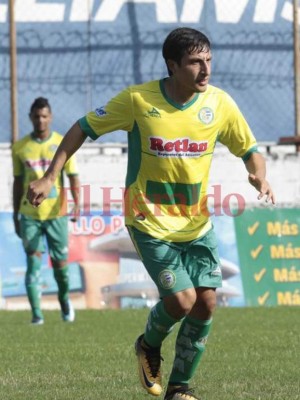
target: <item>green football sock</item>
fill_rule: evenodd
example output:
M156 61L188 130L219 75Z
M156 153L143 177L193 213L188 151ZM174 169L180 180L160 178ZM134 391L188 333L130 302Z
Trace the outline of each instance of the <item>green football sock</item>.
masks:
M54 276L58 286L58 298L60 302L61 303L67 301L69 297L69 279L68 266L66 266L62 268L53 268Z
M187 316L182 323L176 341L176 353L172 370L169 381L169 385L187 384L195 373L205 349L205 345L207 340L211 325L212 319L208 320L198 320Z
M159 301L151 310L148 319L145 331L144 338L145 342L152 347L160 347L163 341L169 334L172 330L174 326L178 321L169 315L165 310L163 302Z
M27 265L27 269L25 277L25 285L29 302L32 310L33 317L38 318L43 318L43 315L40 306L41 291L40 282L40 270L42 261L41 258L35 255L27 255L26 257Z

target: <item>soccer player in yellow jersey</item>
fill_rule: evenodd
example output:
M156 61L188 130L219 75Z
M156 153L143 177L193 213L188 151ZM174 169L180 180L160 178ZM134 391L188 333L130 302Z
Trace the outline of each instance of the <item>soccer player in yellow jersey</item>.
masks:
M244 161L249 181L259 192L258 199L274 202L274 196L266 177L265 161L257 149L256 141L247 123L232 98L225 92L209 84L212 57L209 39L199 31L188 28L177 28L168 35L163 45L163 54L169 74L168 78L126 88L105 105L89 113L74 124L66 135L44 177L30 185L28 192L28 201L37 206L47 197L53 183L67 160L82 144L88 135L95 139L103 134L120 129L128 132L128 164L125 199L125 221L136 249L147 270L157 286L161 299L150 312L144 333L138 338L135 345L141 383L148 393L158 397L163 391L160 369L161 365L161 345L176 323L181 323L176 341L174 361L165 394L165 400L194 400L198 399L189 386L202 357L211 326L213 312L216 305L216 288L221 286L220 264L214 231L206 208L205 199L210 165L216 142L221 142L235 155Z
M35 100L31 107L29 116L33 126L32 132L14 144L12 149L14 181L13 186L13 204L14 212L13 216L16 234L22 239L24 249L26 253L27 269L25 279L25 285L32 312L32 324L39 325L45 323L40 303L41 292L39 278L44 248L44 236L46 239L53 268L54 277L58 286L58 297L61 309L61 316L64 321L71 322L75 319L75 313L69 298L68 260L68 221L65 215L66 207L63 184L63 173L57 177L46 201L38 208L32 206L26 198L26 192L30 182L42 177L50 164L55 152L62 140L63 136L49 129L52 119L51 107L47 99L40 97ZM73 218L79 208L79 183L77 167L73 156L64 166L64 171L68 175L75 206Z

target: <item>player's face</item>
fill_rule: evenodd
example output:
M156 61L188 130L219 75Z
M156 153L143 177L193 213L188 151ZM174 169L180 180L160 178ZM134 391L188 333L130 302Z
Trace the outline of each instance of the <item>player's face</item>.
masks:
M185 53L181 60L180 64L175 63L174 61L171 69L173 73L174 77L181 88L187 92L195 93L204 92L206 91L209 80L211 73L211 58L212 60L211 52L208 48L204 51L196 51L191 54Z
M49 133L49 127L52 119L52 115L48 107L43 107L45 108L37 109L33 109L33 110L30 114L30 118L33 126L34 132L38 135L44 135Z

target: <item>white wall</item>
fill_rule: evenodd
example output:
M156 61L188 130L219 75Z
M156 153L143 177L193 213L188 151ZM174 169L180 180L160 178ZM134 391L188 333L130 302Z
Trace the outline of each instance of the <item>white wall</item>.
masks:
M92 209L102 206L103 194L101 187L113 187L111 194L113 198L121 199L122 193L120 188L124 187L127 164L127 155L122 148L114 144L99 145L95 143L84 145L77 154L80 171L81 185L90 185ZM272 184L276 195L278 206L300 206L300 154L295 153L295 146L283 146L260 144L260 150L265 156L267 161L268 179ZM223 146L217 146L212 164L209 189L208 193L213 194L215 190L214 185L220 185L222 198L231 193L237 193L243 196L249 206L257 206L261 205L256 198L258 193L248 184L246 171L242 161L236 158ZM0 145L1 170L0 177L0 211L12 211L12 165L9 145ZM266 153L269 146L270 154Z

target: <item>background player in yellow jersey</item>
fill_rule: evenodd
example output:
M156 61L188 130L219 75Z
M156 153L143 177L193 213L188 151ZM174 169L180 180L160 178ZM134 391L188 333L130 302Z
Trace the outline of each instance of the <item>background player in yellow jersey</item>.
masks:
M148 393L158 397L163 391L160 369L161 365L161 345L176 323L180 323L173 366L166 388L164 400L193 400L198 399L188 385L200 362L210 330L213 312L216 305L216 288L221 286L221 272L214 231L205 204L205 197L211 160L217 140L227 146L231 152L244 161L249 181L259 192L258 198L274 202L274 196L266 177L265 161L257 150L256 141L247 123L232 98L225 92L209 84L211 69L211 52L209 39L199 31L188 28L178 28L170 33L163 44L163 54L169 74L168 78L126 88L105 105L88 114L73 125L65 137L43 178L31 184L28 191L28 200L37 207L48 195L53 183L68 159L82 144L88 135L95 139L102 134L120 129L128 132L128 167L126 181L125 210L125 221L134 244L147 270L157 286L161 299L150 312L144 333L137 340L135 345L141 383Z
M58 297L61 308L61 316L64 321L71 322L75 319L75 313L69 298L69 284L67 260L68 256L68 221L66 215L66 205L63 187L63 174L59 174L47 199L39 208L32 207L26 198L26 192L30 182L43 176L44 172L50 164L56 150L61 142L63 137L55 131L51 131L50 126L52 119L51 107L47 99L39 97L32 104L29 116L33 126L33 131L28 135L14 144L12 148L14 181L13 186L13 202L14 212L13 216L16 234L22 239L24 249L26 253L27 267L25 282L26 289L32 312L32 323L38 325L43 324L44 319L40 303L41 293L39 279L42 260L42 254L44 250L44 236L46 239L53 268L54 277L58 286ZM70 180L71 191L75 205L73 219L77 214L79 198L79 181L76 163L73 156L65 165L64 169Z

